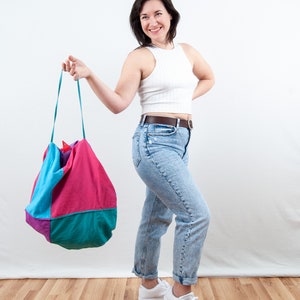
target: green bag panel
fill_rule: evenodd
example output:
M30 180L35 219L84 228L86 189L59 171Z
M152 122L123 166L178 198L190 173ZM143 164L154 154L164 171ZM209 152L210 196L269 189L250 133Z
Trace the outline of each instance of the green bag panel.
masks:
M112 230L114 230L116 226L117 214L117 208L110 208L112 209L107 209L95 211L90 211L82 212L51 219L50 228L51 226L50 235L50 242L57 244L68 249L77 249L102 246L112 237ZM86 232L83 236L82 232Z

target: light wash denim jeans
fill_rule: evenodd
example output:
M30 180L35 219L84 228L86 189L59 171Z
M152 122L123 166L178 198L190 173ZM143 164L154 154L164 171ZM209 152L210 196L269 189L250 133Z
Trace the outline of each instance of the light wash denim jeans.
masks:
M146 197L142 213L142 217L137 236L133 272L139 277L150 279L158 278L158 265L160 250L160 241L162 236L167 230L172 221L174 214L176 223L173 251L173 279L184 285L191 285L197 283L197 271L199 267L201 252L206 235L210 216L208 208L191 175L187 167L188 159L188 154L187 150L191 133L190 129L158 124L140 124L137 128L133 137L132 154L134 165L139 175L146 185Z

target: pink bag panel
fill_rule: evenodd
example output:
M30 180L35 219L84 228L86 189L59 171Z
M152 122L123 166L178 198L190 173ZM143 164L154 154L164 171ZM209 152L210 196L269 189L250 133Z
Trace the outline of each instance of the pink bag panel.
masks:
M84 139L75 144L72 148L70 155L63 169L65 171L62 179L53 190L52 199L51 217L57 217L69 214L97 209L115 208L117 203L115 190L106 172L87 141ZM76 199L76 201L72 201L72 199Z

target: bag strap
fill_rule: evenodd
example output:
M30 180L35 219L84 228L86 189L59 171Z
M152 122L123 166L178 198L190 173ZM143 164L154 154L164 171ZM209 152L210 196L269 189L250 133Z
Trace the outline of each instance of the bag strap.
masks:
M51 138L50 142L52 143L54 138L54 134L56 121L57 115L58 105L62 83L63 71L62 69L59 80L57 97L55 109L54 114L54 118L52 131ZM83 116L82 106L82 102L80 88L80 84L78 79L77 82L77 87L78 97L80 109L81 116L82 132L83 139L85 139L85 132Z

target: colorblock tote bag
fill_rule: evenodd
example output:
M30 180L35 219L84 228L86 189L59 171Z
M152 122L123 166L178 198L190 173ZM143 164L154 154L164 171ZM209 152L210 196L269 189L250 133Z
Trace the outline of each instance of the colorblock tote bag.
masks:
M83 139L75 142L70 145L64 143L61 149L53 143L56 120L63 73L61 72L58 88L58 92L54 115L54 120L50 142L43 156L43 162L39 173L34 182L30 201L29 205L25 208L26 222L45 237L50 242L61 246L67 249L77 249L102 246L112 237L112 231L116 228L117 214L117 199L114 187L101 163L97 158L91 147L85 137L85 132L82 109L82 104L79 81L77 81L77 87L81 117L82 133Z

